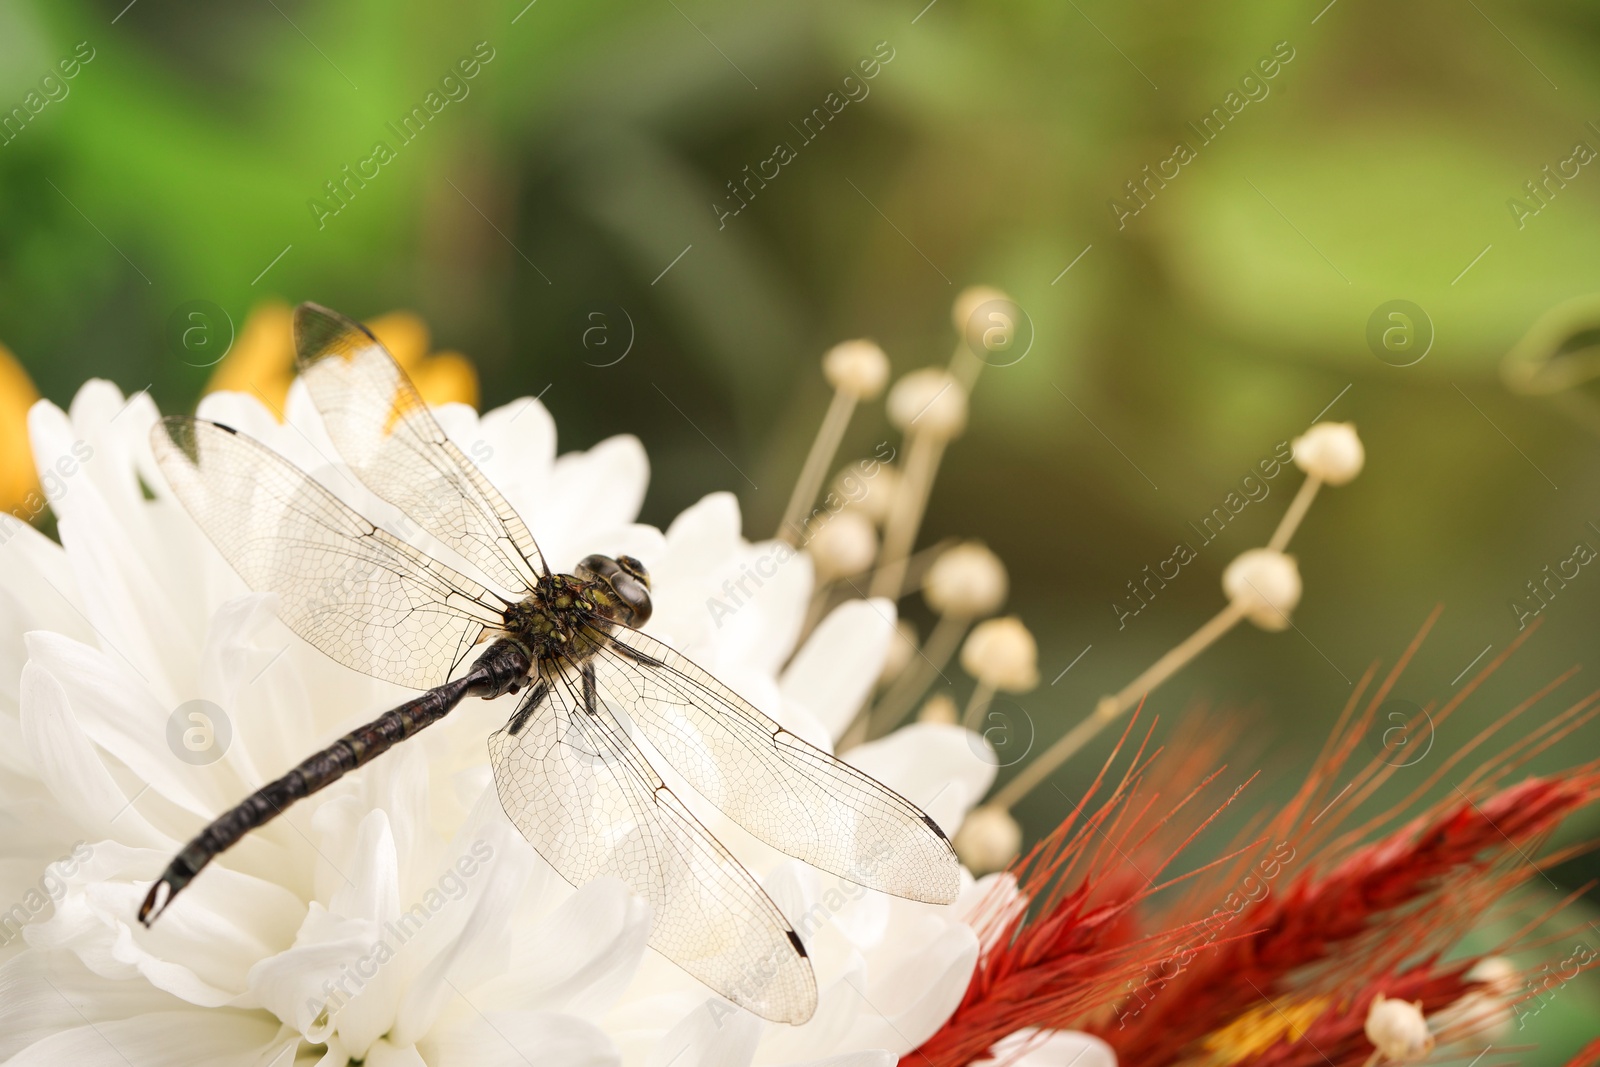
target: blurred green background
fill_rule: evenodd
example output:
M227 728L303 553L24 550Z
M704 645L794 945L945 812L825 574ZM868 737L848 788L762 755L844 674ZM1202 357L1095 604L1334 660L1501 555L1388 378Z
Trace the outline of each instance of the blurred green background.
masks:
M1436 603L1446 614L1395 695L1420 703L1449 698L1464 666L1518 633L1510 600L1582 540L1600 548L1600 439L1551 400L1515 395L1501 381L1503 355L1553 305L1600 290L1600 165L1587 163L1537 205L1523 187L1600 141L1600 8L1574 0L1185 4L895 2L373 3L6 2L0 4L0 116L18 106L83 41L94 57L0 147L0 333L46 396L64 405L88 375L151 391L164 410L191 409L210 374L169 343L168 319L188 301L213 301L239 325L260 301L313 299L360 317L411 307L480 369L485 408L544 390L567 450L625 431L643 438L653 466L644 519L659 524L713 489L738 492L751 537L773 530L828 397L817 361L839 339L875 337L900 373L949 358L952 297L970 283L1001 286L1029 313L1036 342L1021 363L983 372L967 432L948 453L921 538L982 537L1008 562L1014 610L1037 632L1044 686L1021 699L1042 746L1221 607L1220 571L1237 552L1264 542L1301 478L1290 470L1124 629L1111 606L1252 468L1319 415L1358 424L1368 468L1351 486L1323 492L1294 543L1307 587L1294 632L1236 631L1149 702L1168 721L1205 700L1244 715L1265 780L1250 796L1264 806L1293 788L1361 671L1397 655ZM1543 630L1435 739L1446 753L1567 666L1595 661L1600 575L1585 570L1545 609ZM1548 1063L1594 1032L1600 994L1588 979L1573 984L1516 1037L1545 1043ZM1373 311L1400 298L1424 309L1434 341L1419 363L1378 359L1366 338ZM409 144L389 131L483 41L493 56ZM794 128L874 50L893 57L813 142ZM1275 51L1289 59L1209 144L1191 129ZM1198 153L1123 223L1109 203L1183 139ZM396 154L330 218L309 206L383 139ZM727 188L781 141L799 152L734 218ZM873 404L853 424L841 462L894 433ZM1048 788L1017 809L1031 839L1066 813ZM621 364L583 345L584 330L603 322L619 348L630 319L634 346ZM1591 727L1535 766L1568 766L1600 751ZM1110 741L1079 756L1055 781L1077 797ZM1564 893L1600 875L1592 859L1551 872ZM1538 722L1594 685L1581 676L1531 713ZM1600 834L1598 812L1561 840Z

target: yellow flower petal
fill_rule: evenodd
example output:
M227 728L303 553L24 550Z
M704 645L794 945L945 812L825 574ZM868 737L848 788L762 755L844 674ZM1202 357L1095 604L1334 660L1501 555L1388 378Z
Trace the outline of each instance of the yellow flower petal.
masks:
M206 387L205 392L232 391L253 395L267 403L280 420L294 371L294 354L292 334L292 310L287 304L271 302L259 305L250 312L233 346L216 368Z
M0 510L12 511L39 487L27 432L26 413L39 396L28 374L8 349L0 344Z
M427 355L431 341L430 331L425 321L415 313L405 310L395 310L364 323L409 374Z
M229 354L219 363L205 391L236 391L255 395L267 402L280 418L295 371L292 310L285 304L274 302L253 308ZM365 324L412 378L424 400L431 405L456 402L477 406L479 391L475 368L463 355L452 351L428 356L431 334L426 322L412 311L396 310L374 318Z
M1228 1025L1205 1038L1202 1044L1207 1054L1201 1061L1208 1067L1225 1067L1257 1056L1281 1041L1291 1043L1298 1040L1328 1006L1329 997L1313 997L1301 1002L1285 1001L1278 1004L1264 1004L1244 1013Z
M454 402L476 407L479 400L479 385L475 367L462 355L455 352L443 352L434 355L410 369L410 375L420 394L430 406Z

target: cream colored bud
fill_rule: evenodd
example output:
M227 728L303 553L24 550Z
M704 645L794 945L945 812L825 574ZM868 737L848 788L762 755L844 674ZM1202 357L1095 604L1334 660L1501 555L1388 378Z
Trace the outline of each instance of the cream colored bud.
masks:
M1489 991L1501 996L1509 996L1516 993L1521 983L1520 972L1511 960L1501 955L1482 958L1466 975L1467 981L1483 983Z
M1027 692L1038 684L1036 640L1019 618L1009 616L987 620L977 625L968 636L961 650L961 664L969 674L997 690L1013 693Z
M895 633L890 640L884 663L877 684L885 685L892 681L903 672L917 653L918 645L918 636L915 626L904 618L896 621Z
M887 356L877 344L866 340L853 340L837 344L824 355L823 370L825 377L831 386L860 400L869 400L878 396L886 385L890 368Z
M1231 602L1242 607L1246 618L1263 630L1280 631L1289 628L1291 614L1301 598L1302 585L1295 558L1273 549L1260 548L1248 550L1233 560L1225 570L1222 581L1224 591Z
M1378 994L1371 1004L1364 1026L1366 1036L1386 1060L1402 1063L1422 1060L1432 1053L1435 1041L1421 1009L1422 1001L1410 1003Z
M869 477L857 463L838 471L831 486L831 492L848 507L858 509L875 523L881 526L887 520L901 477L899 469L891 464L879 463Z
M964 334L971 319L984 304L997 300L1011 302L1011 298L1004 292L992 287L980 285L963 289L956 297L952 305L952 322L957 331Z
M869 567L877 554L878 540L874 526L868 518L852 510L846 509L819 524L805 547L814 561L818 582L824 582L861 573Z
M1309 475L1314 476L1332 486L1341 486L1353 480L1360 472L1364 463L1364 448L1353 424L1324 422L1315 425L1293 442L1293 458L1296 465Z
M889 420L905 434L924 433L943 438L955 438L965 427L967 416L967 396L961 385L944 368L930 367L909 373L896 382L890 391L887 404Z
M970 811L952 842L960 860L974 875L979 876L1003 869L1019 854L1022 836L1021 828L1009 812L1002 808L991 806L983 806Z
M928 569L922 583L924 597L929 605L940 614L968 618L979 618L996 612L1004 602L1008 592L1008 577L1003 562L980 541L969 541L957 545L943 552Z
M953 700L947 694L937 693L928 699L918 713L917 722L945 725L954 725L960 718L959 712Z

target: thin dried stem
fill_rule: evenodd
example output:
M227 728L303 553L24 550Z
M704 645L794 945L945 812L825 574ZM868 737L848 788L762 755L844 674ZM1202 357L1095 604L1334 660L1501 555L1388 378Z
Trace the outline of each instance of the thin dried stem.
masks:
M1323 480L1315 475L1308 475L1284 515L1268 543L1268 549L1280 552L1284 550L1306 514Z
M885 526L884 541L870 589L870 595L897 598L902 590L907 560L915 541L942 455L947 443L942 435L913 430L909 435L904 471Z
M1226 633L1244 617L1244 610L1238 603L1231 603L1191 635L1160 658L1118 693L1101 699L1092 713L1026 767L994 796L991 804L1008 810L1094 737L1108 724L1157 687Z
M793 546L801 545L806 531L801 520L813 503L845 433L857 402L854 395L839 389L834 395L808 456L779 525L776 536Z

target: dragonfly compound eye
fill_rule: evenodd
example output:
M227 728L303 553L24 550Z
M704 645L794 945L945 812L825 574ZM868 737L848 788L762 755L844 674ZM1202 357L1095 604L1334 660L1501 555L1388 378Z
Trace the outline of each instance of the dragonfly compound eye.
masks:
M634 578L647 589L651 586L648 573L643 563L636 558L628 555L621 555L615 558L618 566L627 574Z
M648 575L643 566L637 559L625 555L615 559L603 555L595 554L584 558L574 571L578 577L604 583L631 612L632 618L625 621L632 626L642 626L652 614Z

